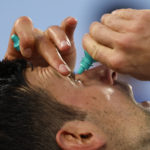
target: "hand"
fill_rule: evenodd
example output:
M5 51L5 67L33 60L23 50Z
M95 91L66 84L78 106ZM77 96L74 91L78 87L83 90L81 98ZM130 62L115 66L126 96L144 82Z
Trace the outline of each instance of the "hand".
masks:
M121 73L128 74L138 79L143 80L150 80L150 10L142 10L124 9L114 11L110 14L106 14L101 18L101 22L94 22L90 27L90 32L84 36L83 41L83 47L95 60L99 61L114 70Z
M42 31L33 27L32 20L27 17L21 17L16 21L12 30L11 35L14 34L18 35L18 36L20 40L20 52L16 51L17 50L13 47L13 43L10 37L9 41L8 48L4 58L10 60L20 58L24 58L32 62L34 66L45 66L50 65L62 74L67 76L70 72L69 66L73 71L75 65L76 53L73 37L73 35L77 22L74 18L70 17L66 18L62 23L61 26L53 26L49 27L46 31Z

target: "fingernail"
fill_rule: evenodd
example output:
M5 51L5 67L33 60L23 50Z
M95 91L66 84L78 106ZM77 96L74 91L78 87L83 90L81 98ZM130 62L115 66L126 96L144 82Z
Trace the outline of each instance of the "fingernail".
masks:
M25 49L23 53L24 53L24 57L29 58L32 56L32 49L30 48L26 48L28 49Z
M59 67L59 71L62 73L66 73L71 72L70 68L65 64L60 64Z
M117 10L115 10L111 13L115 15L117 12Z
M60 45L61 46L61 50L62 49L70 48L71 46L71 45L70 41L62 41Z
M72 21L69 22L69 26L75 26L77 23L77 19L72 17L67 18Z

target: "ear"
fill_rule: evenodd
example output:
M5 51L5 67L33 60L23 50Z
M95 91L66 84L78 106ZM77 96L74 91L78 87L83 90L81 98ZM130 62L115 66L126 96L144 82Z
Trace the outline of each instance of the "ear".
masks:
M104 134L100 133L97 128L97 127L90 123L85 121L70 121L72 122L67 122L58 132L56 136L56 141L58 145L59 145L61 149L66 150L96 150L103 147L104 146L106 142Z

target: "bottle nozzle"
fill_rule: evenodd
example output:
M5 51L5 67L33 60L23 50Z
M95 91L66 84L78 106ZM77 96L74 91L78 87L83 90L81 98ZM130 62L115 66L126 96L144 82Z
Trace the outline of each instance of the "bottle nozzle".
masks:
M20 41L18 36L14 34L11 36L11 38L14 43L14 48L18 51L20 51Z
M80 67L77 73L80 74L81 74L85 71L84 66L83 68L80 64Z
M77 73L80 74L84 72L84 71L89 69L89 68L93 63L94 62L96 61L85 51L84 50L85 55L86 56L82 58L80 65L80 67Z

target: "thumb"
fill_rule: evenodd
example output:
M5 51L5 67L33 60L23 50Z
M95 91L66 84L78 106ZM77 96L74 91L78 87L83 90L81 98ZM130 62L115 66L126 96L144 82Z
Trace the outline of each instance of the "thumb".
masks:
M33 25L31 19L27 17L23 16L18 19L17 20L14 25L12 29L11 35L9 39L8 47L7 51L5 55L5 58L10 59L22 58L23 55L26 59L27 58L31 57L34 45L33 27ZM12 41L11 37L14 33L15 34L19 37L20 41L20 52L17 52L13 45L14 45L13 41Z
M110 67L111 67L111 61L114 56L115 51L112 49L101 44L96 42L89 34L85 34L82 41L83 46L84 50L86 50L93 59L100 62L101 63L106 65Z

